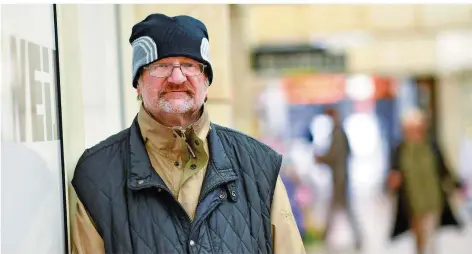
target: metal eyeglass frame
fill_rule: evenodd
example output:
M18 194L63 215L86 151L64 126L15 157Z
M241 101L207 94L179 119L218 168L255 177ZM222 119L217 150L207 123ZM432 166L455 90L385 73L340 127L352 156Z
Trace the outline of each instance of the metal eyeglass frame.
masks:
M172 65L173 67L167 76L156 76L151 74L153 68L152 67L148 65L143 67L144 70L149 70L149 75L156 78L166 78L170 76L173 72L176 67L178 67L183 75L187 77L195 77L200 75L203 74L207 65L206 65L202 63L198 63L201 67L201 71L199 74L193 75L187 75L183 72L182 68L182 64L174 65Z

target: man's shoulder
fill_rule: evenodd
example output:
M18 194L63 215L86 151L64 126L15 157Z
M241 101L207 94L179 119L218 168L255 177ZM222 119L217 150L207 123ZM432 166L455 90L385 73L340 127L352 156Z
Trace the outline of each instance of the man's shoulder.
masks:
M76 170L83 170L91 167L97 164L105 163L110 160L115 156L116 156L116 152L120 152L122 144L127 140L129 133L129 127L101 141L97 144L85 150L79 159L77 163Z
M115 191L124 183L123 178L125 173L122 168L123 162L122 162L124 147L128 139L129 128L110 136L92 147L85 150L79 159L76 165L72 181L72 185L79 199L87 209L97 209L97 205L101 204L105 200L111 200L114 196ZM104 195L97 195L99 193Z
M235 164L239 170L245 172L243 179L243 181L248 180L247 176L251 176L252 180L255 181L258 186L262 186L275 188L276 180L280 170L282 162L282 155L271 148L267 145L256 139L233 129L213 124L218 137L222 140L223 146L231 161L237 161Z
M236 146L243 146L244 148L254 152L260 150L265 153L268 153L280 156L277 152L267 145L260 141L248 135L231 128L219 125L212 123L212 125L215 129L219 137L225 139L229 142Z

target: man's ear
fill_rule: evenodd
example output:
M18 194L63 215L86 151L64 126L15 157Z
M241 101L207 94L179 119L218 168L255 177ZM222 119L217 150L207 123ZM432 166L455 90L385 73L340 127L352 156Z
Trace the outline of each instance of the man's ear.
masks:
M142 96L141 85L141 81L139 78L138 80L136 89L137 93L137 100L140 101L142 100Z
M204 83L207 89L210 85L210 83L208 77L206 77ZM208 97L206 94L204 101L204 103L206 103L208 99Z

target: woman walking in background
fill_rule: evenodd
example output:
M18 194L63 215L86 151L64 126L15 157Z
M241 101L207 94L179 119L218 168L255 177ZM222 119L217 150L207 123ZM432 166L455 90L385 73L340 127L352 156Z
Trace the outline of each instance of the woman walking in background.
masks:
M392 234L392 238L396 237L409 229L413 232L416 242L417 254L431 253L436 249L434 245L434 233L439 226L449 225L460 226L452 211L448 199L455 189L460 188L460 183L451 173L447 167L439 146L426 135L427 131L425 115L420 111L413 110L404 115L403 122L404 139L392 152L391 170L388 177L388 185L389 189L398 193L396 220Z

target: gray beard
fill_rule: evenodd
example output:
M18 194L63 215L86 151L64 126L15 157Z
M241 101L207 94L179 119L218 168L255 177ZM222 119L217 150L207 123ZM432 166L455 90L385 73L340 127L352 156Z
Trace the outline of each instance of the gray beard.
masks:
M181 114L182 113L186 113L192 109L193 100L192 98L188 98L183 101L184 102L179 102L179 104L175 105L175 103L173 103L166 99L159 99L159 106L163 112L168 113L177 113Z
M186 98L183 102L179 102L177 105L169 100L161 98L158 102L159 106L163 112L173 114L181 114L190 112L194 108L195 100L194 98L188 97L190 98ZM204 103L204 99L197 104L195 108L199 109L203 104Z

